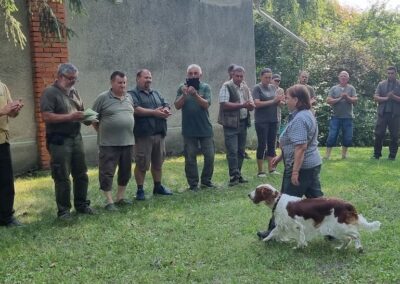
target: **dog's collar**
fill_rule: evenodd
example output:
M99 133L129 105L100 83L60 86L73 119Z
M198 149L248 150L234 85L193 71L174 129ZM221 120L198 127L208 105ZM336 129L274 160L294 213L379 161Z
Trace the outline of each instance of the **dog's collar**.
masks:
M282 195L280 194L274 205L272 209L272 213L273 215L275 211L278 203L279 202Z

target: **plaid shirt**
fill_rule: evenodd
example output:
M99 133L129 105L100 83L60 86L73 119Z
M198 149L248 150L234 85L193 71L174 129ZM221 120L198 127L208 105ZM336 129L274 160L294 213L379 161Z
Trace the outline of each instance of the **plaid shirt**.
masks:
M228 102L230 97L228 89L225 84L224 84L220 90L219 95L219 103ZM236 88L238 93L240 96L240 103L244 103L246 101L244 97L244 88L247 88L247 86L245 82L243 81L239 87L234 84L235 88ZM240 119L246 119L248 114L247 109L243 108L241 108L240 111ZM253 101L253 100L250 94L249 97L249 101Z
M318 127L314 116L310 110L304 110L300 111L295 111L289 115L289 120L286 127L280 136L280 143L283 153L285 167L292 167L294 162L295 145L307 144L307 148L304 155L304 159L301 168L304 169L312 168L322 164L322 161L317 147L318 143L317 139L318 135Z

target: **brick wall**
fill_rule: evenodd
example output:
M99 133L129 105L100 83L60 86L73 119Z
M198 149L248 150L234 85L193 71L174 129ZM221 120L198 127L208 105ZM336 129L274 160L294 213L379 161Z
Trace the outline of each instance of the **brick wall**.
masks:
M45 169L49 168L50 162L50 157L46 149L45 134L45 126L40 113L40 97L44 88L53 82L54 82L58 64L68 62L68 50L66 42L51 41L43 42L39 28L39 20L37 14L34 10L29 22L30 36L30 40L33 71L33 84L35 100L35 117L37 124L37 140L38 146L40 167ZM64 5L59 3L53 3L49 2L49 3L57 17L64 22L66 17Z

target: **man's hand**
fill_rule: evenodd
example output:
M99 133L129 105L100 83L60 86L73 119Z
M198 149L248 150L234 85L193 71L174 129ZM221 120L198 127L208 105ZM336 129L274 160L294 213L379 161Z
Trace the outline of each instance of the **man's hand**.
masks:
M389 92L387 97L389 98L387 99L392 99L396 96L394 92L392 91Z
M83 120L84 116L84 115L83 111L78 111L70 113L70 121L78 121Z
M164 118L164 119L168 118L171 114L170 110L168 108L164 107L159 107L153 110L154 117L155 116L160 118Z
M299 172L293 171L291 177L291 181L293 185L298 186L300 185L299 180Z
M282 159L282 155L278 155L278 156L273 157L271 161L271 164L272 168L276 168L279 163Z
M281 102L285 100L285 98L284 94L280 93L277 93L277 94L274 99L274 101L276 104L280 104Z
M182 92L184 97L187 97L189 94L187 85L183 85L181 89Z
M194 95L198 92L197 91L193 86L190 86L187 88L188 94L193 95Z
M251 111L255 108L255 104L251 101L246 101L242 104L242 108L246 108L247 110Z
M15 117L19 112L23 106L23 104L21 100L16 100L18 101L14 101L7 104L0 109L0 116L5 115L12 116L10 117Z

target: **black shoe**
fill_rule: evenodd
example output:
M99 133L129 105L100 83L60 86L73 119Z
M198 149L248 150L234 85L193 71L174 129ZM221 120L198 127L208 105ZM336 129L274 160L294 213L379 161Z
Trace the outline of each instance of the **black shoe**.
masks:
M378 160L381 158L378 156L372 156L371 159L373 160L376 159L374 160Z
M95 213L93 209L91 207L87 206L81 209L77 209L77 211L76 209L77 213L81 214L94 215Z
M393 161L395 160L395 157L390 156L389 155L388 160Z
M258 230L257 235L261 241L262 240L265 239L271 232L271 230L267 230L265 231L259 231Z
M232 177L230 180L228 185L231 187L236 185L239 184L239 178L237 177Z
M191 186L190 185L189 190L194 191L198 191L199 189L197 185L193 186Z
M125 206L134 204L130 201L130 200L122 198L122 199L119 200L113 203L117 206Z
M244 179L241 175L238 180L239 183L248 183L248 180Z
M173 195L172 191L171 190L167 188L162 185L158 188L154 188L153 190L153 194L156 195L156 194L163 195Z
M13 217L10 222L5 225L8 228L16 227L20 227L25 226L15 218Z
M112 212L119 211L119 210L115 205L114 203L110 203L108 204L103 208L107 211Z
M71 213L67 211L67 212L62 213L58 215L58 219L64 221L70 221L72 218L71 214L69 214Z
M217 187L211 182L207 182L209 183L201 183L201 187L204 188L208 188L212 189Z
M137 190L135 199L139 201L144 201L145 199L145 194L143 189L138 189L140 190Z

